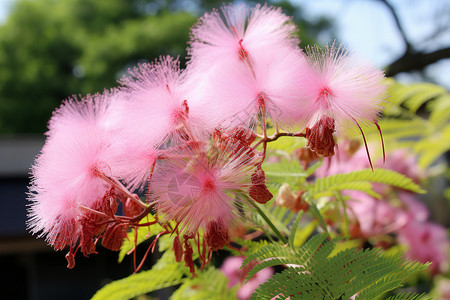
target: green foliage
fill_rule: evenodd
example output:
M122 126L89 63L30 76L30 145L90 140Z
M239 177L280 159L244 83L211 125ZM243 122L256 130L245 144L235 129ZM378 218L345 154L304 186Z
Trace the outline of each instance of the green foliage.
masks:
M265 267L281 264L292 264L296 267L289 267L280 273L276 274L270 279L259 287L252 296L252 299L267 299L279 295L280 299L285 299L289 296L293 299L346 299L358 293L357 299L376 299L381 295L400 286L405 278L416 272L425 269L426 265L406 261L399 255L387 256L377 249L365 250L358 250L351 248L341 251L334 255L331 255L336 246L337 240L330 240L328 234L320 234L312 237L308 242L298 249L286 247L280 244L271 244L262 248L251 255L244 261L244 265L254 259L262 262L249 272L249 278Z
M108 284L101 289L93 296L92 300L126 300L147 293L171 286L177 285L183 282L186 275L188 275L189 271L184 265L175 261L173 253L170 251L166 251L163 255L150 270L131 275L128 277Z
M170 298L172 300L185 300L183 299L198 300L210 299L213 300L236 300L236 294L238 286L231 289L228 288L228 279L222 272L212 267L200 273L197 277L186 280L173 294Z
M160 55L185 56L186 42L189 36L189 29L195 21L195 16L187 13L177 13L171 14L161 11L156 15L147 14L141 6L150 1L133 0L129 1L115 0L102 1L90 0L21 0L16 2L6 23L0 27L0 133L41 133L45 131L45 127L53 109L59 105L60 101L74 94L82 94L99 92L117 85L116 81L129 66L144 60L152 61ZM158 4L164 9L163 1Z
M427 167L443 154L450 150L450 93L443 87L429 83L419 83L408 85L403 85L392 79L387 79L390 86L388 90L389 100L384 111L384 117L380 122L388 152L389 151L398 148L409 147L419 156L419 165L423 168ZM379 133L373 129L368 132L368 135L373 137Z
M387 298L387 300L431 300L431 298L422 297L424 296L422 295L415 294L409 293L405 294L398 294L394 296Z
M143 61L152 61L161 55L179 56L184 63L190 27L195 23L196 15L182 10L196 8L199 14L221 6L224 1L197 1L193 4L181 1L121 0L98 1L94 0L17 0L14 4L7 22L0 27L0 134L25 133L43 133L46 129L46 125L53 109L59 105L60 101L74 94L83 94L101 92L106 88L117 86L116 80L131 66ZM316 21L306 21L300 8L287 1L272 1L277 5L282 6L285 12L294 16L294 21L299 25L303 44L313 43L318 32L330 32L330 22L323 18Z
M380 197L374 192L373 192L371 183L381 183L386 184L403 189L412 191L418 193L425 193L422 189L409 178L401 174L391 170L381 169L376 169L373 171L370 169L365 169L344 174L339 174L317 179L313 183L306 187L307 195L313 198L317 198L323 196L331 196L333 192L345 190L357 190L365 192L376 197Z

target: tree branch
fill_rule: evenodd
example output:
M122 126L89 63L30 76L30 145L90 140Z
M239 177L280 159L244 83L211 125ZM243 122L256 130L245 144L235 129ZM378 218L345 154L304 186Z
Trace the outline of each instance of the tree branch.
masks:
M436 62L442 59L450 58L450 47L448 47L431 52L427 53L423 52L411 53L413 52L405 52L404 55L389 65L389 66L386 72L386 76L393 76L399 73L404 72L408 72L416 70L422 70L427 66Z
M412 50L412 47L406 35L405 31L393 6L386 0L377 0L380 2L384 4L385 6L389 11L393 17L397 28L398 28L400 34L402 39L404 42L406 47L406 51L404 52L408 52Z

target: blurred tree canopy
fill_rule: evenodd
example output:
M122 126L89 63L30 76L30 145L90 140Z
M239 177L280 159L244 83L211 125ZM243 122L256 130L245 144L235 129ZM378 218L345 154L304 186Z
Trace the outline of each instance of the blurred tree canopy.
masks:
M116 81L129 68L140 62L153 60L161 55L180 55L183 64L190 28L201 13L221 5L222 1L208 0L197 1L145 0L18 0L14 5L7 22L0 27L0 134L18 134L41 133L45 131L47 122L52 112L62 100L74 94L84 94L99 92L117 85ZM316 33L332 28L326 19L309 24L301 15L301 10L286 1L277 1L277 6L282 6L286 13L293 16L299 25L303 45L313 42Z

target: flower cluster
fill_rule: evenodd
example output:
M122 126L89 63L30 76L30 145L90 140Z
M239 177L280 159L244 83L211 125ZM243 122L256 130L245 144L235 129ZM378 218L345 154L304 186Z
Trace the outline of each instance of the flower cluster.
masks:
M412 260L416 260L423 263L433 262L429 269L432 274L445 273L448 269L448 252L450 248L450 242L444 227L429 220L429 211L423 202L414 194L405 190L397 189L381 184L374 184L373 190L382 197L377 198L360 191L346 191L342 193L349 198L346 202L348 215L350 220L350 236L386 249L398 243L406 247L406 256ZM356 142L347 142L338 151L339 159L333 160L319 168L316 172L317 177L351 172L369 167L364 149L358 147ZM405 175L418 183L425 177L424 171L418 168L415 156L405 149L399 149L387 155L385 161L378 161L375 166L392 170Z
M51 118L46 143L32 169L33 181L30 191L29 227L33 233L40 233L57 251L69 247L69 265L73 265L73 256L79 248L86 256L95 252L95 246L101 237L104 246L114 250L119 248L127 228L140 226L140 220L150 212L156 213L156 219L166 230L162 232L175 234L174 250L178 261L183 257L187 265L193 270L191 239L204 246L204 253L222 249L230 240L230 229L236 224L243 212L242 207L253 200L263 204L273 197L265 185L265 174L261 167L266 155L266 144L283 136L307 137L309 147L315 154L328 157L335 154L335 134L343 134L371 123L376 124L385 96L382 72L364 63L359 63L344 49L335 45L310 48L305 52L300 48L296 25L277 8L257 5L254 9L243 6L226 6L202 17L192 29L187 68L181 69L177 58L163 57L154 62L139 65L121 80L121 87L81 99L72 98L64 102ZM266 124L269 119L276 133L268 136ZM135 194L147 188L145 203ZM207 261L209 255L203 255L203 262ZM123 210L118 213L119 202ZM174 227L168 221L178 224Z

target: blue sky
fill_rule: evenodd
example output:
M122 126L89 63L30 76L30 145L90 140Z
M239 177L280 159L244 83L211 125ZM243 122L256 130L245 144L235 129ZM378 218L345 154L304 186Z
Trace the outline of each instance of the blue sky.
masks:
M395 26L394 20L386 8L376 0L294 0L303 5L307 16L314 17L324 15L334 19L339 41L344 43L351 51L356 52L359 56L367 59L379 67L383 67L397 58L403 53L405 46L398 31ZM450 47L450 1L446 0L389 0L390 4L396 8L401 22L411 43L421 50L434 50L440 47ZM436 81L450 89L450 59L446 59L427 68L427 76L434 78ZM437 25L446 28L440 36L432 41L427 38L435 31ZM414 74L399 76L399 79L408 82L420 79Z
M399 33L394 25L394 21L387 9L376 0L292 0L301 4L308 18L314 18L320 16L327 16L335 20L336 30L339 43L343 43L353 52L359 56L370 61L378 67L383 67L403 53L405 46L400 37ZM450 1L446 0L390 0L389 2L396 8L407 35L414 45L419 45L420 49L432 50L443 46L450 47ZM450 89L450 58L427 68L427 75L433 78ZM0 0L0 24L6 20L10 6L15 0ZM426 40L439 24L446 29L444 34L432 41ZM400 76L401 81L415 81L417 76L413 74Z

